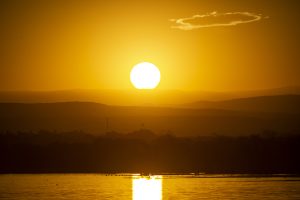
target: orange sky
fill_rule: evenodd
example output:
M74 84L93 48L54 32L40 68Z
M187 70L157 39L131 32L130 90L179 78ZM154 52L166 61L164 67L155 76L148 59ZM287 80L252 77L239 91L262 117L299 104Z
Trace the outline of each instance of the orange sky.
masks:
M156 1L152 0L140 1L123 0L99 1L24 1L0 1L1 19L1 30L0 90L37 90L86 89L124 89L133 88L129 79L129 74L132 67L139 62L146 61L156 64L160 69L162 79L158 89L200 90L217 91L245 90L277 87L291 85L300 85L299 53L299 18L298 5L292 1L230 1L222 1L210 0L204 1L188 0ZM173 19L191 18L196 15L208 15L185 21L192 25L192 29L184 30ZM244 15L251 12L251 16Z

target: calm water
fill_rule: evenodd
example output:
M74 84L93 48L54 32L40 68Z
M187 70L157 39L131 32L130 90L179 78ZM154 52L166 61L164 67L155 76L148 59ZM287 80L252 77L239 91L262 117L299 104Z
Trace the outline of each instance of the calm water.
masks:
M207 177L181 176L156 176L145 178L130 175L116 176L109 176L97 174L54 174L48 175L0 175L0 199L9 199L58 200L62 199L67 200L85 200L89 199L93 200L102 199L116 199L125 200L129 199L138 200L179 199L211 199L209 200L220 199L226 200L233 199L237 199L241 200L246 199L256 200L267 199L295 199L300 200L300 178L294 178L274 177L266 178L244 177L225 177L221 176Z

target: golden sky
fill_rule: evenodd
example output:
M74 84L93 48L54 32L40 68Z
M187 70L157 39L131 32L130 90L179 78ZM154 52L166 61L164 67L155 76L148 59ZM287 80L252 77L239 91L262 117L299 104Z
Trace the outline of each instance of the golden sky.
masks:
M300 85L299 48L299 7L297 1L268 1L248 0L244 1L190 0L173 0L163 1L147 0L143 1L123 0L91 1L87 0L81 1L69 0L29 1L4 0L0 2L1 18L1 29L0 90L42 90L81 89L129 89L133 87L129 79L130 70L136 64L143 61L151 62L158 66L161 72L161 81L158 89L196 90L219 91L246 90L278 87L292 85Z

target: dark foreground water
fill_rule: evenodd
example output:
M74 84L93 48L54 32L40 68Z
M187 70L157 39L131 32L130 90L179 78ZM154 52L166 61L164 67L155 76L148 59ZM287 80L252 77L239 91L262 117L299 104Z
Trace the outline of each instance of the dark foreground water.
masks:
M233 177L221 175L215 176L182 176L178 175L170 176L159 176L143 177L131 175L117 175L85 174L42 174L40 175L0 175L0 199L18 199L51 200L58 200L62 199L67 200L90 200L112 199L127 200L131 199L138 200L145 200L172 199L176 200L193 199L207 199L212 200L217 199L221 200L237 199L241 200L245 199L254 200L268 199L277 200L300 199L300 178L290 177L241 177L243 176Z

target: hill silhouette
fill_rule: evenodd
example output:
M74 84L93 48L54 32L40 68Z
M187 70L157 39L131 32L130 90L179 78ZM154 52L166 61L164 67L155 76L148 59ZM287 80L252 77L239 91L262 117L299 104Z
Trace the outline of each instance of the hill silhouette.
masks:
M272 130L279 133L296 132L300 130L300 126L299 121L300 117L299 108L299 96L293 95L285 96L259 97L252 98L232 100L224 102L220 102L221 108L198 109L169 107L117 106L110 106L102 104L87 102L34 103L35 104L20 103L0 103L0 131L33 131L46 130L67 131L80 130L95 134L103 134L110 131L124 132L128 132L145 127L154 131L160 134L171 132L178 136L188 136L217 134L230 135L246 135L258 133L268 130Z

